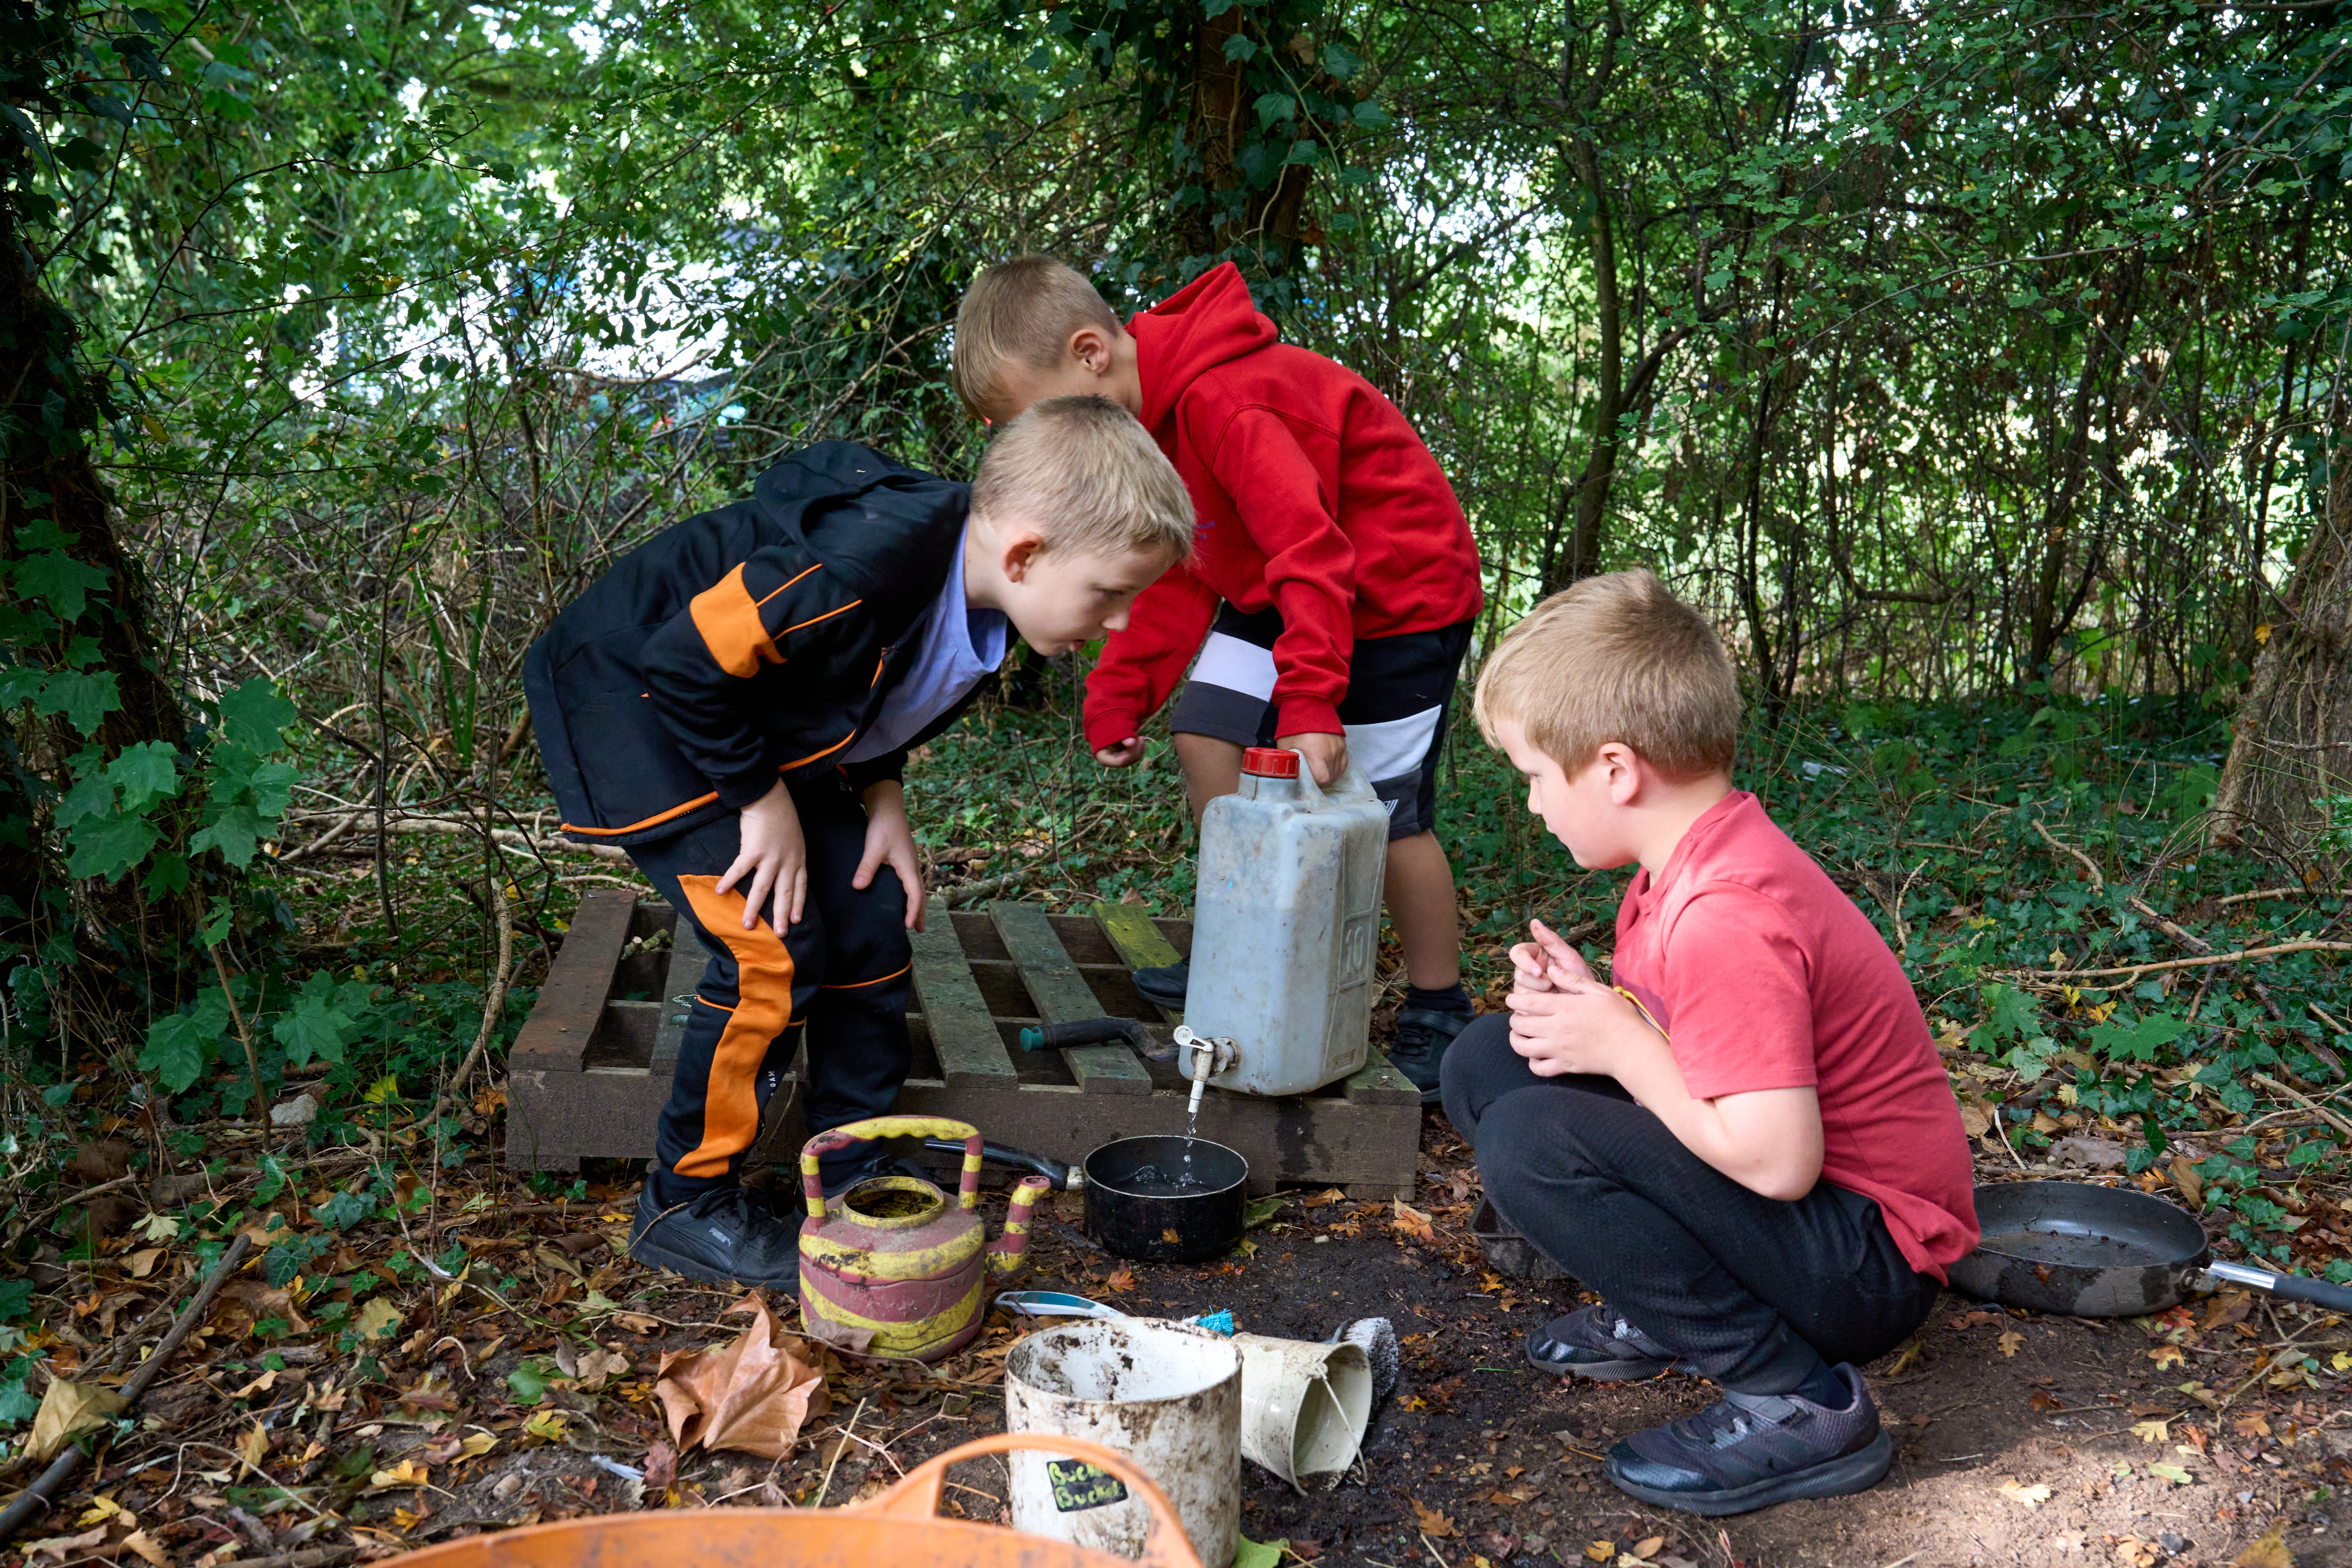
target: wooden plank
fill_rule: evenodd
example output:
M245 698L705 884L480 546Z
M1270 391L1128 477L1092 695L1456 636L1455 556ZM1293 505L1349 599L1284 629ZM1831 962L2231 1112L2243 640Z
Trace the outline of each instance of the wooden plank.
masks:
M944 900L934 899L929 906L924 931L912 933L912 981L944 1079L950 1091L998 1084L1009 1087L1017 1083L1019 1077L966 961Z
M1365 1065L1344 1081L1343 1087L1348 1101L1367 1105L1421 1104L1421 1091L1412 1081L1391 1065L1384 1054L1376 1048L1369 1048Z
M685 1028L696 1004L695 996L709 957L691 922L681 915L673 931L673 955L659 1000L664 1011L649 1060L649 1070L657 1077L673 1078Z
M1178 963L1181 956L1140 905L1097 901L1091 907L1096 920L1130 970L1163 967ZM1144 1002L1157 1010L1171 1026L1182 1024L1182 1010L1169 1008L1143 996Z
M532 1058L514 1064L559 1072L580 1072L588 1045L601 1021L622 949L627 939L636 895L626 889L597 889L584 894L537 1000L509 1054L513 1058Z
M1102 1016L1100 1005L1050 926L1043 905L1000 901L990 904L990 918L1011 954L1044 1022L1067 1023ZM1062 1054L1080 1089L1088 1093L1147 1096L1152 1091L1149 1070L1126 1045L1066 1047Z

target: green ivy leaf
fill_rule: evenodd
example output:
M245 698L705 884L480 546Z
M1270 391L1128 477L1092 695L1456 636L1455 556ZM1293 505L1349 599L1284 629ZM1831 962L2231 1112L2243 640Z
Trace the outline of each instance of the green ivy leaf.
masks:
M344 1061L346 1046L358 1027L354 1019L339 1006L340 990L331 973L322 972L312 975L300 988L295 1006L273 1026L272 1036L286 1049L289 1064L299 1067L315 1058L338 1063Z
M80 823L70 835L67 871L74 879L97 878L111 884L144 860L162 837L155 824L149 817L126 810L110 813Z
M27 598L46 602L68 626L82 616L89 595L106 585L110 576L105 571L76 560L58 550L26 554L12 570L19 594Z
M1278 120L1288 120L1294 116L1297 108L1297 99L1286 90L1264 93L1255 101L1255 106L1260 130L1264 131Z
M257 676L224 695L218 703L222 730L228 741L265 754L278 748L283 731L299 719L296 706L278 693L272 681Z

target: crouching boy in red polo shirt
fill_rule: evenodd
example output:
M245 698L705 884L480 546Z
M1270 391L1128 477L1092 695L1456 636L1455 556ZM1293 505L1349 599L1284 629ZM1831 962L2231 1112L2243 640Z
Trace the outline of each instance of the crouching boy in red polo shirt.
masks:
M1475 691L1479 726L1528 779L1529 808L1588 869L1640 862L1619 912L1612 987L1541 923L1512 953L1517 979L1507 1012L1478 1018L1444 1058L1444 1104L1475 1148L1487 1194L1503 1215L1602 1300L1531 1332L1528 1355L1538 1370L1604 1382L1691 1371L1725 1389L1720 1404L1616 1444L1605 1465L1612 1483L1647 1502L1711 1515L1864 1489L1886 1472L1892 1451L1857 1366L1894 1347L1927 1316L1948 1266L1977 1243L1967 1137L1917 1001L1899 964L1866 918L1728 776L1741 713L1734 668L1709 625L1644 571L1591 578L1547 600L1500 641Z

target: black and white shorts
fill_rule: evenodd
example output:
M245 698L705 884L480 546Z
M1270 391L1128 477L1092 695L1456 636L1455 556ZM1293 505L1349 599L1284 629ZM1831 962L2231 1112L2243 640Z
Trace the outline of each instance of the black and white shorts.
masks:
M1467 620L1440 630L1355 640L1349 661L1349 689L1338 708L1349 752L1389 807L1391 841L1412 837L1433 828L1436 766L1446 732L1451 699L1475 623ZM1272 746L1278 712L1271 700L1277 677L1271 649L1284 628L1278 609L1245 614L1228 605L1222 606L1170 717L1171 730L1223 739L1243 746Z

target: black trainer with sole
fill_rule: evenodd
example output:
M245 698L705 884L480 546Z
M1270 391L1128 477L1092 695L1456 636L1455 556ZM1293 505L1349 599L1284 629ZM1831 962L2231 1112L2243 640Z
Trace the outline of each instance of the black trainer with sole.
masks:
M1450 1009L1401 1008L1396 1016L1394 1043L1386 1051L1391 1064L1421 1089L1423 1107L1438 1105L1442 1100L1441 1075L1444 1053L1475 1018L1473 1013Z
M1728 1392L1720 1403L1663 1427L1639 1432L1615 1445L1608 1455L1604 1474L1621 1489L1651 1504L1706 1516L1738 1514L1789 1500L1846 1495L1866 1489L1883 1477L1891 1466L1892 1447L1859 1373L1848 1363L1832 1369L1851 1395L1847 1407L1836 1410L1795 1394L1766 1395Z
M1184 1005L1189 984L1189 960L1180 959L1175 964L1132 971L1131 980L1139 993L1154 1004L1175 1010L1181 1010Z
M687 1278L708 1283L757 1287L797 1296L799 1219L782 1217L764 1197L737 1184L709 1189L687 1202L664 1208L656 1204L649 1180L637 1199L629 1253L639 1263L672 1269Z
M1674 1354L1603 1304L1581 1308L1528 1332L1526 1344L1528 1365L1549 1375L1574 1375L1596 1382L1633 1381L1679 1369Z

